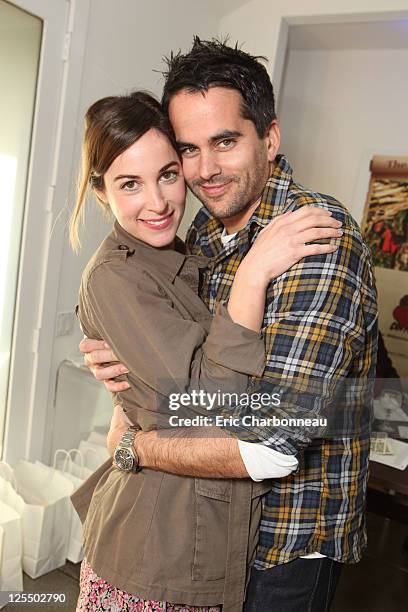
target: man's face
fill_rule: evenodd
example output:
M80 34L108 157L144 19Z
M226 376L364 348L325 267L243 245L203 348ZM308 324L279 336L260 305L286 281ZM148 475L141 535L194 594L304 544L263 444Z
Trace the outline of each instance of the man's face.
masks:
M223 221L227 229L231 233L244 227L252 212L258 206L258 201L271 170L271 163L275 158L279 144L279 129L274 121L264 138L259 138L253 122L242 117L240 105L241 97L238 91L221 87L214 87L205 92L190 92L184 90L172 96L169 107L169 114L183 158L183 171L187 184L196 196L214 216Z

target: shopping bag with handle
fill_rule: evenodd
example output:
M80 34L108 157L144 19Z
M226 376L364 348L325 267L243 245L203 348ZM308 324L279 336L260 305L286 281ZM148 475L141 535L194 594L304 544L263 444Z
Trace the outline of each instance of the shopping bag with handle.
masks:
M67 553L71 521L71 509L68 491L73 489L72 483L56 470L45 466L22 460L12 469L17 483L17 491L24 501L24 507L22 515L23 523L23 569L31 578L36 578L65 564Z
M87 440L81 440L78 449L82 454L84 458L84 465L93 471L97 470L102 464L110 458L110 456L106 446Z
M19 591L23 590L22 560L22 520L19 512L13 506L5 503L6 498L9 502L14 494L17 495L14 488L15 482L11 467L7 463L0 462L0 477L4 485L0 485L0 527L1 532L0 553L0 591ZM9 493L2 496L1 490L10 488ZM19 507L18 502L15 506Z
M78 464L74 463L72 456L79 455L80 465L79 467L84 468L83 464L83 458L76 448L69 451L62 449L58 449L54 455L53 466L56 470L56 466L59 465L59 471L73 484L73 490L78 489L84 481L92 473L88 468L82 469L82 476L75 475L75 469L77 474L81 472L77 470ZM74 563L80 562L83 558L84 554L82 546L82 524L72 505L71 506L71 527L69 537L67 555L67 559ZM57 460L63 456L63 463Z

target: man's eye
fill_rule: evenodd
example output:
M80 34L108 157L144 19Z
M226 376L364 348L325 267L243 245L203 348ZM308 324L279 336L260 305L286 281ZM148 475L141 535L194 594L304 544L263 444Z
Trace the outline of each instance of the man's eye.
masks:
M193 146L188 146L190 147L182 147L180 148L180 152L182 156L187 156L195 154L197 152L197 148Z
M219 141L217 145L218 147L222 149L226 149L232 147L235 143L236 142L232 139L224 139L220 141Z

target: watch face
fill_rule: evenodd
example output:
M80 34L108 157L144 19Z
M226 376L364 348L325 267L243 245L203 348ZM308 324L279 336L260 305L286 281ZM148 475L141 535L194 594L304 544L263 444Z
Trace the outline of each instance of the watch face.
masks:
M134 463L134 459L130 451L122 448L116 450L114 456L115 462L118 468L127 471L131 471L133 467Z

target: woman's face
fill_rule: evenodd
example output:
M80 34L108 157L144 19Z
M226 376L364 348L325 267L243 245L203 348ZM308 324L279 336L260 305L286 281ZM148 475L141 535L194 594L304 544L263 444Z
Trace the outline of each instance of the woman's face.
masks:
M120 225L128 232L137 238L155 247L162 247L172 244L184 212L185 204L185 185L180 161L168 138L155 129L151 129L115 159L104 175L104 191L98 195L109 204L113 214Z

